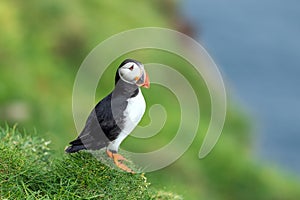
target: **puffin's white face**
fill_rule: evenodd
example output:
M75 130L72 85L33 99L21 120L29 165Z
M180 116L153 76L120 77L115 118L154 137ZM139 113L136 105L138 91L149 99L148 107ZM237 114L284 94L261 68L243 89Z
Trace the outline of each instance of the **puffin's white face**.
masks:
M136 80L136 78L138 78L140 77L142 73L142 69L140 69L140 68L136 63L132 62L129 62L120 68L119 69L119 74L122 79L127 82L134 84Z
M127 63L121 67L120 67L118 71L120 78L126 82L133 84L135 84L138 86L143 86L147 88L149 87L149 79L147 75L143 66L144 65L139 65L133 62L129 62Z

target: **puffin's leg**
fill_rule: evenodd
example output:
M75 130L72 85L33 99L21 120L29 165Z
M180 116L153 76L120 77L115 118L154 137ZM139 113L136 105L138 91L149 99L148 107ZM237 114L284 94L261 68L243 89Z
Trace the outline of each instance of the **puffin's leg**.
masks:
M118 157L116 158L120 161L129 161L121 155L120 154L112 153L111 151L107 150L106 152L109 157L113 159L114 157Z
M121 162L118 161L125 161L123 160L127 161L128 160L121 155L116 153L114 153L108 150L106 150L107 155L115 161L113 162L117 165L116 166L123 170L127 172L134 173L133 170L132 170L124 164Z

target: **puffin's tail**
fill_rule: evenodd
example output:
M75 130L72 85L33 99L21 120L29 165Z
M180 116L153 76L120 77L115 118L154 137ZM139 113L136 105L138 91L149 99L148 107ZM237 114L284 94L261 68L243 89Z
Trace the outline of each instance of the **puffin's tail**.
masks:
M86 149L86 147L85 147L80 139L81 138L77 138L77 139L71 142L70 143L71 146L68 146L65 150L66 153L74 153L79 151L82 150Z

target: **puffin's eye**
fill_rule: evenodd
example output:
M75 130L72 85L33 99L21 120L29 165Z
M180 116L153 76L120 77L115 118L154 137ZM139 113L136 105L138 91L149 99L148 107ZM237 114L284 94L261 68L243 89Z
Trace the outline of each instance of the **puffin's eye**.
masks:
M132 71L134 69L134 65L133 65L128 69Z

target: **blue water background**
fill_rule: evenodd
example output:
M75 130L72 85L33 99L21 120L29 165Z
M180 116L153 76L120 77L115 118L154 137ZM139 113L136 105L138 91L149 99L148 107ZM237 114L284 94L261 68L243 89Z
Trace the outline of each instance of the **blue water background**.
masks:
M190 20L197 30L197 37L204 45L219 66L227 81L227 86L248 110L253 117L256 135L253 147L253 152L260 161L271 163L293 173L300 175L300 54L300 0L294 0L211 0L187 0L182 2L182 13Z

